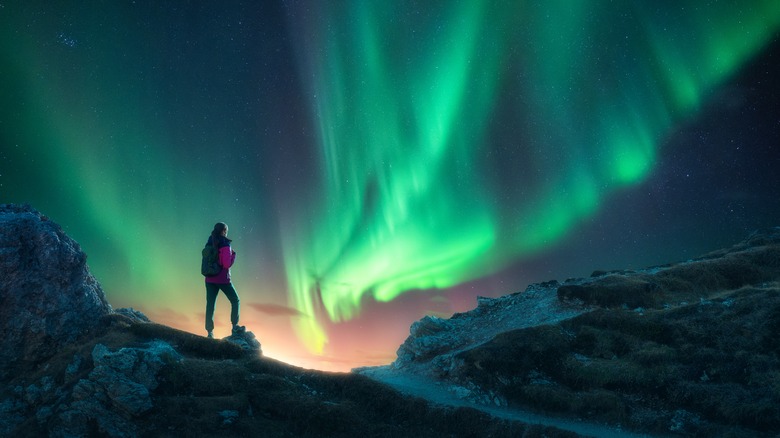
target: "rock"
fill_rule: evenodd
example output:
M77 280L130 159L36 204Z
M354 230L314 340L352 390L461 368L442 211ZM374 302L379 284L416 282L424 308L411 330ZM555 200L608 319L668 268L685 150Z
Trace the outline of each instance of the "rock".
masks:
M82 361L82 357L77 354L74 355L72 361L68 365L66 369L66 379L70 378L74 375L81 369Z
M105 387L106 393L111 401L113 406L120 411L133 416L137 416L150 410L153 406L149 391L145 386L122 376L118 376L113 374L104 374L98 378L102 380L108 380Z
M222 426L229 426L233 424L238 420L239 416L239 412L234 410L225 410L218 413L222 419Z
M25 420L24 412L25 404L17 399L9 398L4 400L0 401L0 436L12 436L12 432Z
M222 339L236 344L246 351L254 353L255 352L262 355L262 351L260 342L256 338L254 334L250 331L246 331L239 333L235 333L229 336Z
M451 329L452 324L447 320L434 316L428 316L424 317L420 320L413 323L410 328L410 334L411 336L420 338L430 336Z
M397 352L398 358L398 364L416 361L422 361L427 360L451 348L452 334L454 325L451 320L447 320L434 316L425 316L420 320L413 323L410 328L410 335L400 347Z
M701 420L699 416L693 413L680 409L675 412L673 417L670 421L668 429L672 432L679 433L692 434L697 431L698 427L701 423Z
M151 322L151 320L143 313L139 311L132 308L122 308L114 310L113 314L119 314L138 322Z
M159 384L158 377L161 370L167 365L180 361L181 357L169 343L158 340L154 340L141 347L123 348L113 351L101 344L96 344L92 350L92 368L87 376L74 383L72 387L58 387L55 379L45 375L37 382L15 389L11 398L0 400L0 436L8 435L20 426L26 417L32 416L41 424L45 424L51 436L93 436L98 432L100 436L119 437L133 437L139 435L139 419L154 407L151 395ZM90 361L75 355L65 374L73 377L79 368L89 366Z
M141 348L122 348L116 351L111 351L104 345L98 344L93 348L92 357L94 367L87 378L81 380L73 387L70 402L59 409L59 415L55 431L58 436L78 436L86 434L91 423L96 423L104 435L114 437L137 436L137 429L133 421L153 408L151 393L158 385L158 375L164 366L181 360L181 356L166 342L155 340Z
M113 379L119 379L123 377L142 385L148 390L155 390L158 384L155 377L165 364L179 361L181 357L170 345L162 341L157 340L152 342L145 348L122 348L114 352L109 351L103 344L97 344L94 348L92 353L94 368L89 378L107 388Z
M84 334L99 327L102 316L108 314L111 309L99 284L90 273L86 261L87 257L78 244L66 235L59 226L29 206L1 204L0 212L0 380L7 378L10 366L17 361L36 362L51 356L65 345L74 341Z
M477 296L477 307L472 310L456 314L451 319L444 319L433 316L426 316L412 324L409 336L397 350L397 357L391 366L397 370L405 370L423 375L438 377L452 374L458 366L454 356L459 352L485 342L501 332L541 324L548 324L584 313L588 310L580 306L573 306L568 303L562 303L557 299L556 292L560 284L556 279L545 282L529 285L525 291L496 298Z

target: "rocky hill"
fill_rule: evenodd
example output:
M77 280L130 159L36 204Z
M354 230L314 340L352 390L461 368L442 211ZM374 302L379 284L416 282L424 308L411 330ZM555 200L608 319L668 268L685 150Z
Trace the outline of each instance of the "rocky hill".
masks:
M756 232L742 243L692 260L638 271L594 272L591 278L533 284L526 291L494 299L480 298L476 309L445 319L428 316L414 324L393 365L355 370L411 393L426 381L451 398L513 419L512 413L535 413L534 421L561 426L560 417L612 425L614 431L631 430L656 436L778 436L780 420L780 227Z
M210 339L153 323L141 313L130 309L111 310L98 283L89 273L84 252L56 224L29 206L0 205L0 407L0 436L28 437L139 436L169 437L242 436L294 437L303 436L540 436L563 437L576 435L550 427L497 419L475 409L434 406L421 399L404 395L383 384L353 373L326 373L298 368L262 356L260 345L251 332L221 340Z
M446 319L427 317L415 323L394 364L347 373L326 373L298 368L264 357L252 332L218 341L156 324L134 309L111 309L86 264L86 254L55 224L29 206L0 205L0 313L0 436L109 437L162 436L496 436L555 437L598 436L775 436L780 430L780 242L780 228L758 232L741 244L693 260L639 271L595 272L591 278L533 284L526 291L495 299L479 298L475 309Z

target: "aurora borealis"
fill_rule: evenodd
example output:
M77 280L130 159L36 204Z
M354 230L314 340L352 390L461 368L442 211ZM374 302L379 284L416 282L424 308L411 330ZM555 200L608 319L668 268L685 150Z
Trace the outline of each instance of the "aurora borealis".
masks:
M426 314L448 315L474 307L476 295L499 295L522 290L527 283L583 274L598 268L642 267L693 256L744 237L753 227L778 225L777 171L780 130L775 78L780 6L776 1L577 2L562 1L328 2L287 1L255 3L157 2L10 2L0 6L0 50L2 54L0 202L28 202L59 223L83 248L113 307L138 307L156 321L201 333L205 292L196 267L200 249L215 221L228 222L238 256L232 277L242 299L242 322L259 336L267 355L311 367L338 369L389 362L411 323ZM229 306L222 296L215 317L225 330Z

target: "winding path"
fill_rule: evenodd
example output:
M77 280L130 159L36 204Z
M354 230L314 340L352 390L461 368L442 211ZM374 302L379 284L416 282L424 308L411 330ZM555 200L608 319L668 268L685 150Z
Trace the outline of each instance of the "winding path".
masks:
M394 371L388 366L365 368L358 371L362 375L390 386L403 394L414 396L425 399L434 404L455 407L467 407L479 410L496 417L529 424L535 424L555 427L562 430L573 432L585 437L608 438L649 438L651 435L633 433L622 430L618 427L563 418L548 416L511 408L478 404L459 398L449 390L444 384L413 374Z
M506 331L548 324L555 324L593 310L586 306L561 302L557 296L558 283L531 284L523 293L494 298L479 298L477 308L447 320L424 318L410 328L412 333L399 350L407 350L411 357L429 356L433 350L439 358L445 355L450 357L481 344ZM353 371L388 385L402 393L422 398L437 405L473 408L497 417L524 423L556 427L586 437L608 438L627 437L646 438L651 436L622 430L618 427L604 424L544 415L509 407L476 403L464 397L457 387L431 377L432 361L417 363L399 360L402 366L392 365L354 369ZM594 279L582 279L578 283L588 282Z

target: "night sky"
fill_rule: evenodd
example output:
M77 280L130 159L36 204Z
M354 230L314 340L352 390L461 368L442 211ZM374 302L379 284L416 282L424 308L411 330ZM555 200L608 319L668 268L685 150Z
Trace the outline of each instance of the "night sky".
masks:
M204 335L205 289L199 271L200 251L216 221L227 222L237 257L232 276L242 301L242 323L259 337L266 355L301 366L329 370L390 363L412 322L426 315L446 316L475 307L477 296L498 296L523 290L528 283L587 276L595 269L640 268L694 257L740 240L757 228L780 225L780 43L780 2L773 0L737 1L362 1L0 1L0 202L28 203L61 225L82 247L112 306L138 308L155 321ZM229 302L221 295L216 308L217 337L229 333Z

